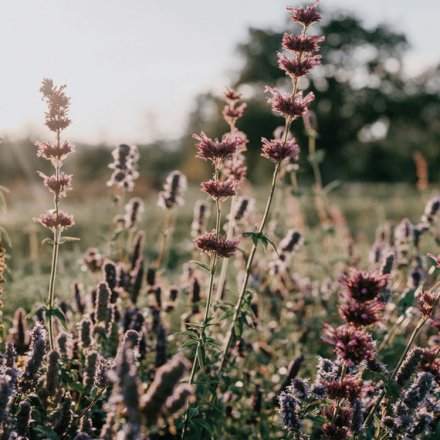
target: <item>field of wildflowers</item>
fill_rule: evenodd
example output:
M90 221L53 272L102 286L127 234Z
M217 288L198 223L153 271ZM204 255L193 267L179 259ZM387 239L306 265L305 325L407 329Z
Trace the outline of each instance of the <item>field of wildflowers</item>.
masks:
M80 219L63 210L74 187L67 160L76 149L63 135L70 123L67 86L56 86L51 79L44 79L40 90L47 108L44 121L53 138L36 143L36 154L51 165L52 174L38 173L54 204L33 220L49 233L42 244L52 252L46 267L36 268L35 232L31 233L27 267L11 258L18 233L11 223L0 225L0 293L2 297L0 355L0 439L9 439L245 439L440 439L440 308L440 260L437 248L440 241L440 197L424 186L422 191L398 198L398 221L377 223L368 198L357 202L370 211L369 227L376 227L375 240L353 241L343 198L331 194L337 184L323 185L319 168L323 155L316 149L317 121L311 108L315 94L301 90L302 80L322 60L318 52L326 37L313 34L313 25L321 19L317 0L312 6L288 8L294 33L283 35L278 65L292 81L288 92L267 86L268 102L283 124L261 141L261 159L273 162L273 180L267 188L253 188L246 178L246 134L240 131L240 119L247 108L241 93L227 87L223 116L230 129L219 140L202 131L194 134L195 157L210 164L213 176L197 189L187 187L187 179L180 170L171 171L156 198L131 197L141 172L138 168L139 153L136 146L122 144L113 149L107 186L111 201L98 229L91 232L85 217ZM306 192L298 181L298 157L306 154L315 182ZM307 132L308 145L298 145L294 133L300 127ZM88 215L98 217L103 201L95 202ZM2 206L10 197L6 188L0 187ZM311 210L318 220L311 226L307 219ZM22 249L29 247L17 238Z

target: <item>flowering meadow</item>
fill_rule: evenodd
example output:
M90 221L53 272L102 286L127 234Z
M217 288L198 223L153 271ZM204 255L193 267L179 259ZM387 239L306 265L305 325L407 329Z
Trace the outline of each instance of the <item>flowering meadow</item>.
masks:
M69 195L75 192L75 179L69 172L69 158L76 150L65 136L70 124L68 87L44 78L40 90L46 109L47 140L37 141L35 151L47 173L37 172L54 204L37 208L44 212L32 219L45 236L41 246L50 250L50 262L26 288L26 299L43 288L44 300L21 301L15 287L13 298L7 294L14 278L12 252L17 232L0 223L0 286L1 302L0 377L0 439L146 440L151 439L440 439L440 275L440 196L427 188L411 200L408 217L376 225L376 239L366 246L357 246L343 209L330 194L335 184L324 185L321 175L322 150L317 149L318 125L314 112L315 94L303 87L312 68L326 61L318 54L326 36L316 34L313 26L321 20L317 0L313 5L288 7L291 30L281 40L277 64L289 80L289 90L266 86L268 102L281 127L261 140L261 158L272 165L273 180L257 191L247 179L247 135L240 130L240 120L247 108L242 92L225 88L223 117L230 129L217 139L202 131L193 135L195 157L211 167L211 177L194 190L181 171L171 169L155 199L133 195L141 172L138 147L120 143L104 161L109 161L107 208L97 202L91 211L111 211L100 234L80 235L88 226L69 212ZM306 157L315 181L308 189L300 181L299 157ZM312 228L307 223L304 208L315 213L318 220ZM294 132L306 130L307 144L299 146ZM0 186L2 208L14 196ZM144 217L154 210L157 227L143 222ZM188 225L182 220L184 209L191 210L192 220ZM74 249L81 249L81 260L69 257Z

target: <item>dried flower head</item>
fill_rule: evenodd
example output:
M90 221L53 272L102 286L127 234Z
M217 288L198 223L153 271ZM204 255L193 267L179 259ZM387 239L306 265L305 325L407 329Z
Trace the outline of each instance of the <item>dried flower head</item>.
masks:
M114 170L107 184L109 186L116 186L127 191L132 191L134 187L134 181L138 178L139 174L137 170L137 165L139 158L138 148L134 145L121 144L113 150L112 154L114 161L109 166L109 168Z
M350 297L359 302L364 302L373 300L380 296L383 289L387 284L389 277L390 276L377 273L378 272L364 272L356 269L352 269L347 276L345 276L341 282L345 287Z
M196 157L205 160L209 160L214 163L218 160L223 160L232 156L237 150L242 141L239 137L227 137L219 141L217 138L213 140L206 136L205 132L201 132L200 135L193 134L193 138L197 140L196 147L197 150Z
M175 170L169 174L166 180L163 191L159 193L158 206L164 209L171 209L177 205L182 206L184 203L183 194L186 189L187 183L186 177L179 171Z
M129 200L125 207L125 228L130 229L136 227L140 220L140 218L144 210L144 203L140 198L136 197Z
M325 324L322 338L324 342L334 346L334 350L340 359L345 361L349 367L350 366L359 365L361 362L375 359L375 344L370 335L365 330L356 328L348 325L344 325L334 328L327 324Z
M315 35L310 36L296 35L284 33L282 41L282 45L284 49L296 52L304 52L309 53L318 52L320 49L320 43L324 41L326 37Z
M75 151L74 145L66 141L61 143L45 141L41 141L34 144L37 146L37 157L41 157L47 160L51 161L52 165L55 167L60 165L68 155Z
M66 197L67 191L72 189L71 182L72 184L72 175L67 174L62 172L57 176L56 175L48 176L41 172L38 172L39 176L43 178L43 182L45 187L51 192L55 195L60 198Z
M218 257L228 258L234 255L238 247L239 243L239 239L233 239L229 240L224 236L220 236L218 237L216 233L212 232L207 232L197 238L195 242L196 246L203 252L210 253L215 253Z
M242 98L242 93L240 93L233 89L227 87L224 92L224 96L227 103L231 105L232 105L236 103Z
M64 212L64 211L49 210L46 214L41 214L40 216L33 219L36 222L53 231L59 230L62 231L67 229L71 227L75 224L73 216Z
M272 109L286 118L296 119L304 116L308 110L309 105L315 98L314 94L310 91L304 98L302 90L293 96L283 94L277 89L269 87L266 87L266 91L271 93L272 97L267 100L272 105Z
M267 140L266 138L262 138L262 142L263 146L261 155L266 158L275 162L279 162L287 159L288 160L297 161L299 157L299 147L297 143L295 137L285 141L278 139Z
M293 78L298 78L308 74L312 68L320 64L321 60L321 55L314 55L302 57L301 59L297 58L290 58L281 53L278 53L278 64L281 70L285 71L287 75Z
M290 11L290 17L292 21L297 22L301 24L305 27L307 27L314 23L320 21L321 17L317 10L319 2L319 0L315 0L314 4L312 6L308 6L303 8L298 8L290 7L286 8Z
M361 302L351 299L349 299L338 306L339 312L341 316L347 323L358 327L363 326L367 326L375 324L380 321L380 315L384 308L384 303L377 301Z
M45 78L39 91L43 94L43 100L47 102L48 109L45 114L45 121L46 125L51 131L59 133L70 125L71 120L67 117L70 105L70 98L65 95L64 91L66 87L65 85L55 86L52 79Z
M201 190L206 193L207 193L209 198L220 201L223 201L230 197L234 196L236 193L236 189L238 182L234 179L229 179L224 181L220 180L211 180L201 183Z

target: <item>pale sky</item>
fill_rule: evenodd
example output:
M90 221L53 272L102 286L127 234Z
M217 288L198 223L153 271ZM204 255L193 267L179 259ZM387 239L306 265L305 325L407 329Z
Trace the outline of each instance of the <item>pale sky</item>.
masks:
M286 6L304 4L286 0L0 0L0 50L2 60L0 90L0 135L14 138L28 132L38 137L43 124L43 107L38 90L42 77L52 77L56 83L66 83L72 100L71 116L73 123L67 134L71 140L80 142L143 143L160 138L176 138L183 132L195 94L212 89L218 93L229 84L240 63L235 50L236 44L244 39L249 26L271 28L281 27L285 24ZM355 11L367 24L388 23L407 34L414 47L405 61L409 72L419 72L425 67L440 61L440 0L321 0L321 4L328 9L344 8Z

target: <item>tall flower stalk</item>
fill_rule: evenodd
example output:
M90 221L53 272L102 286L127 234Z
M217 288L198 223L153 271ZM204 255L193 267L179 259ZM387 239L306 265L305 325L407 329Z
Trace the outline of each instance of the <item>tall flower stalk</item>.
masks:
M220 169L224 162L234 156L241 141L239 137L225 137L222 141L209 139L203 132L201 134L192 136L197 140L197 157L211 162L214 166L214 174L212 179L201 184L201 190L207 194L210 199L214 200L216 208L216 216L215 227L213 231L204 233L195 240L196 247L202 252L210 255L209 283L203 320L198 329L197 343L189 380L191 386L194 382L198 364L203 366L206 350L206 330L212 318L211 313L211 307L214 290L214 283L217 266L220 258L228 258L234 255L238 247L239 239L230 239L225 235L221 235L221 223L222 205L224 201L235 195L238 182L235 178L220 179ZM188 407L184 419L182 438L185 436L188 423Z
M302 32L297 35L287 34L283 36L282 45L284 50L294 56L290 57L278 52L279 66L292 80L292 92L288 95L282 94L278 89L269 87L265 89L273 95L269 100L274 111L284 117L285 125L282 138L269 140L263 138L262 156L276 163L273 174L271 187L262 219L257 232L253 234L254 242L247 261L245 274L229 328L226 337L221 358L220 369L220 375L226 365L230 348L235 335L235 328L240 317L259 240L263 238L264 231L269 215L281 167L284 161L297 160L299 148L294 137L289 134L292 123L306 114L310 102L314 100L314 94L311 92L304 96L302 91L298 91L299 80L308 73L312 68L320 63L320 55L314 55L319 49L319 43L323 41L324 37L314 35L307 37L307 31L310 25L319 21L321 17L317 10L319 0L316 0L313 6L297 9L289 8L292 21L298 23L302 26Z
M55 136L55 141L44 141L35 143L38 149L37 156L42 157L50 162L54 170L54 174L48 176L40 172L44 185L53 195L54 208L34 219L34 220L52 231L53 237L49 242L52 246L51 270L48 289L48 296L45 311L48 319L49 339L50 347L53 351L55 344L55 339L53 325L53 316L63 317L61 312L55 308L55 287L58 262L59 246L63 243L73 238L62 237L62 232L74 225L74 217L60 209L60 200L67 196L67 191L71 189L72 175L67 174L62 171L63 163L67 156L74 151L74 146L66 140L62 141L62 133L71 123L68 114L70 106L70 98L65 95L65 85L55 86L51 79L44 79L40 90L47 105L47 110L45 114L45 124Z
M245 151L248 141L247 137L236 128L237 121L242 115L248 104L244 103L237 105L243 95L232 89L227 88L224 94L226 102L223 112L224 119L229 126L230 130L226 137L236 137L241 140L239 147L223 167L223 171L227 176L232 176L238 181L242 181L246 178L247 169L244 163L244 157L243 152ZM217 285L216 294L216 302L221 300L224 289L229 262L229 259L223 259L220 274ZM231 199L226 235L229 240L233 237L235 223L234 214L237 201L237 194L234 194Z

